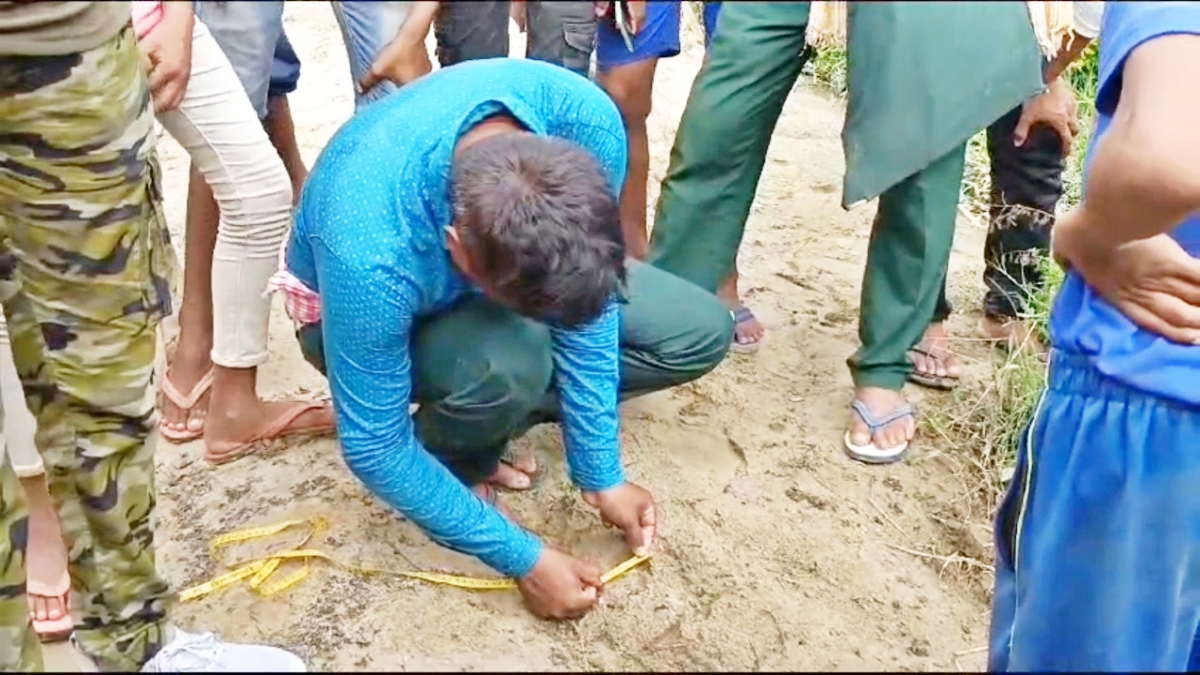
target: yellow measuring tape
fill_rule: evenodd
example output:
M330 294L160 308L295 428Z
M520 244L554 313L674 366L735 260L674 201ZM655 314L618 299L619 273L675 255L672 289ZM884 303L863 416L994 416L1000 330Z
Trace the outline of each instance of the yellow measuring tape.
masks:
M364 575L383 575L400 577L471 590L511 590L517 588L516 581L511 579L487 579L462 575L370 568L341 561L322 551L304 548L313 537L328 526L323 518L284 521L273 525L231 532L214 538L210 543L210 550L214 558L221 562L220 550L229 545L268 537L293 528L307 525L310 529L299 544L290 549L268 554L242 564L231 571L180 592L179 599L185 602L199 598L248 579L247 585L260 597L268 597L281 592L307 578L310 571L310 561L314 559L324 560L349 571ZM624 575L636 567L649 560L650 556L633 556L602 575L601 580L606 584ZM280 567L290 561L301 561L304 565L289 574L273 579Z

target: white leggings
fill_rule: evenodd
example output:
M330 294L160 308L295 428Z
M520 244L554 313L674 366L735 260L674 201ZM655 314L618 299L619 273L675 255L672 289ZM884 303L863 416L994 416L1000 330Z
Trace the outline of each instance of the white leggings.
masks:
M216 365L233 368L247 368L262 364L268 359L267 340L271 299L264 296L268 280L277 269L280 251L291 221L292 189L288 174L245 93L233 67L203 23L196 21L193 35L191 76L180 108L158 115L159 123L187 150L194 164L212 190L220 210L220 221L212 271L212 290L214 318L212 360Z

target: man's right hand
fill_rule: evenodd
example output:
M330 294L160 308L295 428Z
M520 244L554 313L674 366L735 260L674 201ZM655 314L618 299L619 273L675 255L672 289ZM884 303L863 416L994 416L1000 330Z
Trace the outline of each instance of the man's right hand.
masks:
M424 41L416 41L405 35L401 35L383 49L358 83L361 92L365 94L382 81L390 81L399 87L407 84L431 72L432 66Z
M529 610L540 617L555 619L567 619L582 616L596 604L601 586L601 571L595 564L578 559L549 547L544 547L532 570L518 580L518 587Z
M1053 229L1052 246L1055 259L1079 273L1087 283L1131 320L1143 328L1182 344L1200 344L1200 259L1194 258L1167 234L1117 245L1097 241L1094 233L1088 234L1086 200L1084 205L1060 218Z

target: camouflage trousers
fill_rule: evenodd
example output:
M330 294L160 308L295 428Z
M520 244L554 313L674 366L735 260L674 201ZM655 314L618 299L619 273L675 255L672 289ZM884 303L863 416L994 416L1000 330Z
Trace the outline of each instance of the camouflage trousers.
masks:
M45 57L0 57L0 297L8 323L15 360L27 401L38 423L36 442L47 468L47 480L67 538L73 587L81 603L75 636L78 646L104 670L138 671L169 637L165 611L173 592L156 571L153 541L155 503L152 431L155 418L152 379L157 324L169 311L175 260L161 211L152 115L145 77L131 28L102 46L81 54ZM0 670L41 670L40 650L28 620L25 595L24 552L28 521L12 467L6 459L0 470Z

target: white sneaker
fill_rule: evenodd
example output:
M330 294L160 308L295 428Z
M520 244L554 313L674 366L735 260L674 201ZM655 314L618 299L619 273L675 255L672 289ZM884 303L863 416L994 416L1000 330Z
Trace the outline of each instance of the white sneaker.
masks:
M268 646L224 643L211 633L191 634L176 628L173 639L158 652L143 668L141 672L254 672L258 673L281 672L307 672L306 665L299 657L285 650Z

